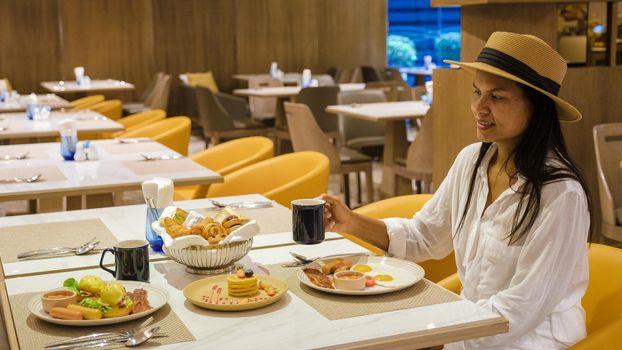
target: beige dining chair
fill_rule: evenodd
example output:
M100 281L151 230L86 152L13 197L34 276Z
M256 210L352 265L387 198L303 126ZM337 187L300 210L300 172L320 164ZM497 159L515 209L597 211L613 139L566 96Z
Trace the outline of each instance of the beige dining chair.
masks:
M272 130L266 127L262 124L243 115L230 115L228 111L222 106L222 100L217 99L216 94L206 87L198 86L195 89L197 103L203 129L203 134L206 140L208 146L210 142L215 145L220 143L221 139L233 139L248 136L261 136L270 135Z
M295 97L295 102L307 105L310 109L312 114L321 130L328 135L331 139L335 140L337 144L341 144L341 135L339 131L339 122L338 117L331 113L326 112L326 107L330 105L336 105L338 102L338 95L340 90L338 86L322 86L318 87L310 87L301 89L299 93Z
M401 72L396 68L387 68L384 73L385 77L385 80L390 81L396 81L396 97L397 101L410 101L414 100L414 95L413 90L408 84L402 77Z
M421 125L415 138L408 148L406 158L399 158L394 159L392 167L395 175L414 180L416 181L417 189L417 193L432 193L432 177L433 157L432 146L433 148L432 135L433 121L431 115L431 107L421 121ZM396 185L395 191L397 192L397 185L398 181L393 181Z
M167 110L170 92L171 82L171 76L163 73L156 73L155 82L152 82L143 95L142 102L123 104L123 109L126 114L134 114L155 109L160 109Z
M383 146L385 142L385 122L380 122L366 121L361 119L344 116L340 116L342 134L342 138L345 146L366 154L370 154L375 149L379 148L381 152L373 152L381 156ZM379 89L368 89L357 91L343 91L338 94L338 103L344 105L363 103L375 103L386 102L386 98L384 92Z
M277 98L273 97L259 97L249 96L249 105L252 118L260 120L274 118L276 114L277 104ZM252 89L264 87L279 87L283 86L283 81L269 77L263 76L257 76L249 78L248 87Z
M601 232L604 237L618 241L622 241L622 123L609 123L594 126L593 133L597 167L597 172L599 193L601 212Z
M321 130L308 106L304 104L285 102L284 105L292 142L293 148L295 152L306 151L314 151L322 153L326 155L330 162L330 174L342 174L342 185L344 192L344 198L347 205L350 205L349 174L353 172L355 173L364 172L366 181L367 201L372 203L373 199L372 162L370 158L352 149L344 147L339 147L330 142L330 138ZM359 181L357 192L359 204L362 204L361 191L361 185Z
M397 81L377 81L375 82L370 82L366 83L365 88L368 89L381 89L385 94L387 102L393 102L397 101L398 96L397 92L398 90Z

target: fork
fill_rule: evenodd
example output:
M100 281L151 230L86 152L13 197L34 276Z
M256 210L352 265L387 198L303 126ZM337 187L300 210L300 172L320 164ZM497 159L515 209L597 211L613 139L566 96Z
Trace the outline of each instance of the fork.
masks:
M45 348L56 347L60 345L81 343L84 342L96 340L102 338L115 337L111 339L126 339L139 332L143 329L148 326L152 323L155 317L151 316L132 330L120 333L116 332L110 332L94 333L86 335L53 342L46 344Z
M152 156L141 154L141 155L144 159L145 160L149 161L156 160L171 160L183 158L182 156L178 155L170 155Z
M0 159L5 160L19 160L26 159L29 153L30 152L25 152L24 154L15 156L9 155L5 155L1 157L0 158Z
M115 137L115 141L120 144L124 144L128 143L130 144L134 143L147 142L153 142L153 140L149 138L121 138L117 137L116 139Z
M269 207L273 206L272 205L272 201L248 201L236 202L227 204L216 200L211 199L210 202L215 206L221 208L227 207L245 209Z
M41 178L42 174L38 174L36 175L31 177L23 178L17 177L9 178L1 180L2 182L9 183L20 183L22 182L31 183L35 182Z

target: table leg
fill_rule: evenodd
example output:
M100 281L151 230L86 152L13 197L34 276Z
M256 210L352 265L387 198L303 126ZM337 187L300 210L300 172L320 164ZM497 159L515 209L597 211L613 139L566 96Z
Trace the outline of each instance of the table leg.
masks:
M412 186L410 180L399 177L397 179L392 169L393 161L396 157L405 157L407 151L408 145L406 134L405 120L399 120L397 121L387 121L385 129L385 142L383 154L382 181L380 190L381 198L385 198L392 197L399 194L412 194Z
M50 197L48 198L41 198L37 200L37 205L36 212L39 213L53 212L64 211L66 207L65 204L65 197Z
M114 203L112 193L104 193L100 194L94 194L86 196L86 208L94 208L113 207Z

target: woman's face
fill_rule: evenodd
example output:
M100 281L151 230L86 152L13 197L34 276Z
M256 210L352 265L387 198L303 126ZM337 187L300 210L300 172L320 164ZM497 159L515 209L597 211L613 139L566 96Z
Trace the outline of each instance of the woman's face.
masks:
M483 142L494 142L501 146L513 148L519 141L529 122L532 111L531 105L527 99L523 90L516 82L485 72L477 71L475 75L471 105L471 109L476 119L477 135L478 139Z

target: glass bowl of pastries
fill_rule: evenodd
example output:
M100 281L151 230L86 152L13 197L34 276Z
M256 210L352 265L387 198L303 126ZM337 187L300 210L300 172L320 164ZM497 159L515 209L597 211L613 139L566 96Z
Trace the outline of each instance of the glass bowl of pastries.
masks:
M202 215L194 211L189 211L173 206L165 208L157 222L153 222L152 227L162 238L164 242L163 247L165 254L175 261L186 266L186 272L201 274L219 274L229 272L234 268L234 264L248 253L252 246L253 236L259 233L259 227L256 221L245 218L230 208L226 207L212 217Z

